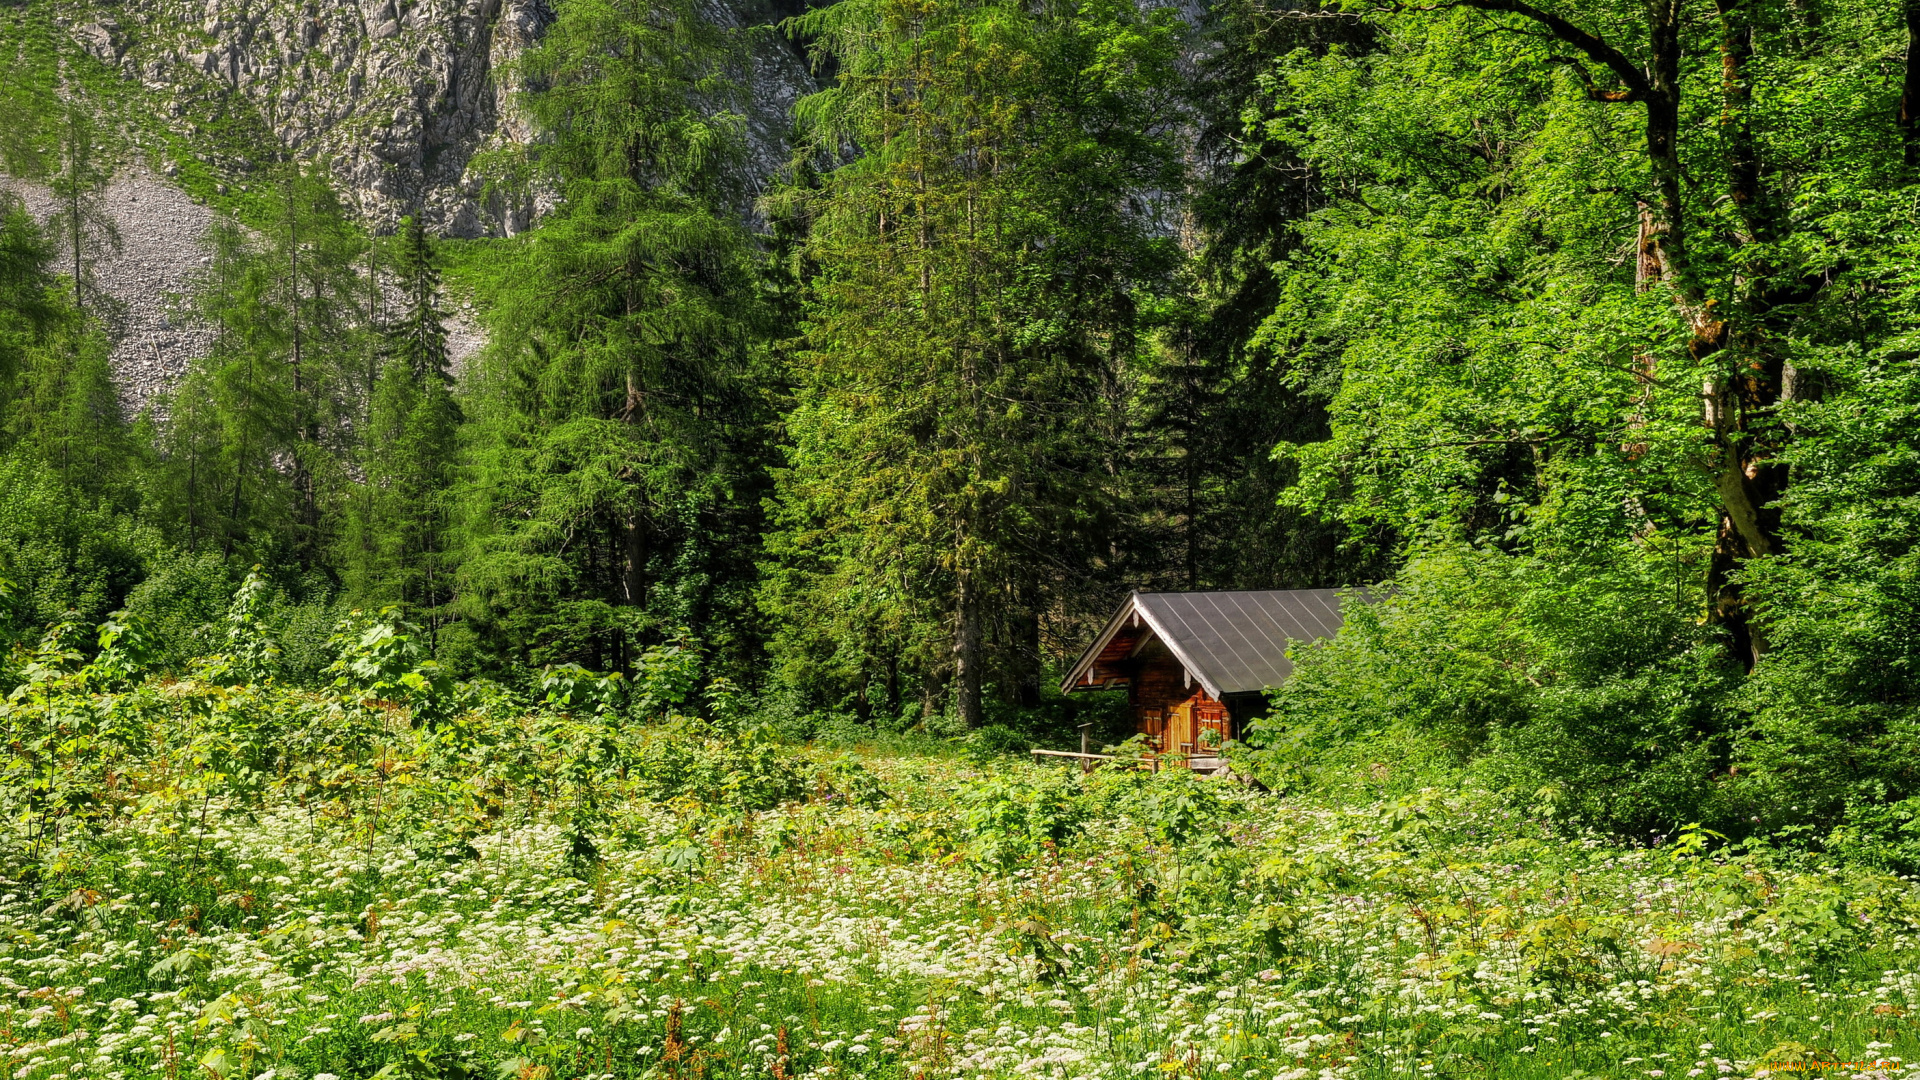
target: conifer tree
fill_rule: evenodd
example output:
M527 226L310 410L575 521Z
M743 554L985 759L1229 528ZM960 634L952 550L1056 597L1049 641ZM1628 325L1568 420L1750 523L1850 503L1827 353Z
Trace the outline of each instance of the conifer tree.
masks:
M741 150L741 117L723 110L734 90L721 76L736 54L732 40L685 0L581 0L563 6L543 42L525 61L530 108L552 137L529 148L524 167L564 193L556 214L521 242L493 290L492 344L468 378L473 432L462 569L464 609L504 647L606 666L625 664L636 632L649 625L701 622L711 613L716 560L733 560L727 573L749 573L753 492L743 483L764 443L751 365L761 323L755 266L736 182Z
M97 247L117 252L123 244L115 220L107 208L105 193L115 171L112 148L82 100L70 100L63 105L56 128L58 169L48 180L58 206L49 224L65 246L75 308L84 310L98 298L98 288L92 277L92 250Z
M59 259L57 245L45 235L17 199L0 199L0 449L32 459L86 499L110 497L130 508L135 448L109 363L110 343L101 325L77 308L74 295L52 272Z
M805 103L821 155L858 149L814 194L797 194L813 215L806 256L818 267L809 298L788 469L779 477L781 532L771 542L780 558L764 597L785 628L780 643L789 673L837 671L856 700L877 677L895 697L894 658L904 656L929 705L947 683L957 718L969 727L983 723L990 681L1010 703L1031 702L1038 685L1041 620L1059 611L1060 584L1083 573L1110 550L1112 466L1123 453L1124 425L1112 424L1140 337L1139 304L1162 285L1173 260L1152 193L1179 187L1175 147L1164 135L1176 37L1168 12L1143 15L1129 3L1041 7L987 0L925 5L883 0L845 0L800 22L840 71L838 85Z
M396 322L385 330L389 353L407 364L415 379L437 381L443 385L450 381L448 340L441 300L441 281L433 239L417 215L402 220L394 268L405 308Z
M55 284L51 269L57 250L19 199L10 193L0 193L0 414L11 411L17 389L15 381L28 350L46 337L61 315L61 306L52 292Z
M337 509L332 494L344 488L344 465L353 458L351 421L356 414L349 389L358 358L369 345L368 328L359 318L357 261L366 243L320 170L295 161L281 166L277 180L276 215L266 231L263 256L276 264L277 302L281 310L294 439L290 473L296 495L292 554L305 567L320 565Z
M98 325L80 318L71 318L46 340L28 352L21 372L19 391L8 424L14 450L42 460L69 487L91 498L109 497L129 510L137 500L127 486L134 476L135 446L110 365L110 341Z
M253 240L236 222L218 220L204 239L207 260L188 299L193 313L216 328L212 347L159 407L165 418L158 442L164 468L152 488L165 507L162 517L181 525L189 551L208 545L227 555L263 562L285 547L292 502L286 475L276 465L292 451L295 410L284 361L284 312L278 302L274 266L256 250Z
M449 505L461 412L452 394L439 272L431 238L417 217L402 222L394 269L405 307L384 332L386 358L374 387L362 449L363 480L353 500L343 567L350 593L368 605L399 604L424 621L432 641L436 637L452 592L448 548Z
M229 221L217 222L206 239L208 259L189 298L190 313L217 329L214 345L164 403L159 446L163 465L152 486L191 547L205 542L258 561L286 558L302 570L323 567L330 536L342 511L341 498L364 405L352 387L367 346L356 261L364 243L317 169L288 164L276 178L275 216L258 236Z

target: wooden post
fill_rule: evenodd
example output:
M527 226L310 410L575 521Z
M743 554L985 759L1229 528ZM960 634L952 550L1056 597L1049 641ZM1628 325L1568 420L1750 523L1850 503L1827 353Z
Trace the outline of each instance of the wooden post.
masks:
M1092 770L1092 758L1084 756L1090 754L1090 729L1092 725L1089 721L1079 725L1080 737L1080 752L1083 756L1082 761L1083 774Z

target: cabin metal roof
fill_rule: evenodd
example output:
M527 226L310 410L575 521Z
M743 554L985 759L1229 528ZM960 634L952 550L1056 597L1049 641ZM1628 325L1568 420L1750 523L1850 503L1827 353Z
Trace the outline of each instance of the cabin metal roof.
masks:
M1343 589L1131 594L1062 680L1062 692L1099 688L1087 682L1095 664L1116 648L1135 653L1144 641L1118 641L1129 628L1148 628L1215 699L1228 694L1260 691L1281 684L1293 670L1285 651L1290 640L1316 640L1334 636L1342 626L1340 607Z

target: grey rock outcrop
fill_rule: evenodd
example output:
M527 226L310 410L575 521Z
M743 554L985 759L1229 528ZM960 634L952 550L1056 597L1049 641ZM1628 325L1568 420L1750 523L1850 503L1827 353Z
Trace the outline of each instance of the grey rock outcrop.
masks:
M431 230L448 237L509 236L527 229L552 205L548 196L507 197L486 182L485 152L535 141L539 132L516 107L511 62L538 43L555 16L544 0L53 0L57 22L80 48L139 86L139 102L213 173L219 194L253 181L265 163L285 153L326 164L338 189L368 227L387 232L406 214L419 212ZM135 171L116 180L106 199L124 242L119 253L101 254L94 275L114 309L115 363L127 409L136 413L211 347L211 330L181 318L172 299L187 290L204 254L200 243L216 213L161 176ZM818 86L797 49L777 33L750 32L741 80L748 141L747 188L756 193L787 159L792 104ZM781 0L706 0L706 15L720 25L742 30L776 20ZM448 319L456 367L484 346L484 335L469 310ZM43 220L54 210L45 189L0 177ZM155 161L171 177L176 166Z
M396 7L396 0L361 0L325 4L304 0L131 0L123 5L82 4L69 19L69 35L89 53L142 83L154 111L177 128L219 174L238 182L280 151L327 163L338 186L370 226L389 229L401 215L417 210L444 235L469 237L515 231L529 221L531 209L490 196L472 164L476 153L529 133L502 122L494 71L537 39L551 17L543 0L422 0ZM279 147L253 147L251 154L202 135L197 124L208 114L268 131Z
M68 4L63 21L76 44L143 85L151 109L208 154L208 164L229 182L241 183L269 157L283 151L328 164L338 186L368 225L384 231L416 209L435 232L452 237L507 236L526 229L544 208L538 197L506 196L484 176L485 151L538 138L514 106L510 62L537 43L554 16L546 0L160 0ZM764 179L785 160L790 105L815 84L799 53L777 34L750 35L746 101L752 180ZM197 127L210 114L233 126L248 121L281 145L245 151L219 147ZM720 0L708 12L720 24L741 27L767 21L750 0Z

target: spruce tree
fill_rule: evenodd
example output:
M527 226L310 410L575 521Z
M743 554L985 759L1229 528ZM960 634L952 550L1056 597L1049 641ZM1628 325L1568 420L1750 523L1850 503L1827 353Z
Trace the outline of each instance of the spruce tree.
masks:
M441 281L433 239L417 215L402 220L394 265L394 272L405 307L398 320L384 330L390 354L405 362L416 380L435 381L443 385L450 381L448 340L441 300Z
M783 628L778 645L790 678L847 678L839 690L861 703L881 680L893 708L903 681L916 682L930 705L948 685L957 718L969 728L984 722L990 682L1013 705L1034 701L1043 621L1058 614L1064 591L1112 550L1114 473L1125 452L1126 381L1141 340L1140 308L1163 286L1175 257L1153 194L1180 186L1175 148L1166 136L1176 39L1172 17L1120 3L1036 8L991 0L922 5L885 0L845 0L800 22L839 71L838 85L805 103L820 156L858 151L814 192L795 193L812 217L806 256L818 269L811 283L787 469L779 476L780 533L769 542L780 559L763 596ZM896 677L896 661L910 665L910 681Z
M463 607L479 630L529 659L566 658L603 666L623 665L646 627L707 622L716 608L715 577L750 574L754 492L747 482L766 443L753 369L755 345L763 331L755 261L737 183L743 122L724 108L734 92L721 76L737 54L732 40L685 0L581 0L563 6L542 44L525 59L529 108L552 136L526 148L525 168L564 195L552 218L516 243L490 296L492 344L468 377L472 452L464 510Z
M362 447L363 480L353 498L342 562L349 593L368 606L399 604L424 623L435 640L451 596L452 577L448 551L449 507L461 413L452 393L439 273L432 239L418 218L407 218L399 233L394 270L405 307L384 331L385 359L374 387Z

